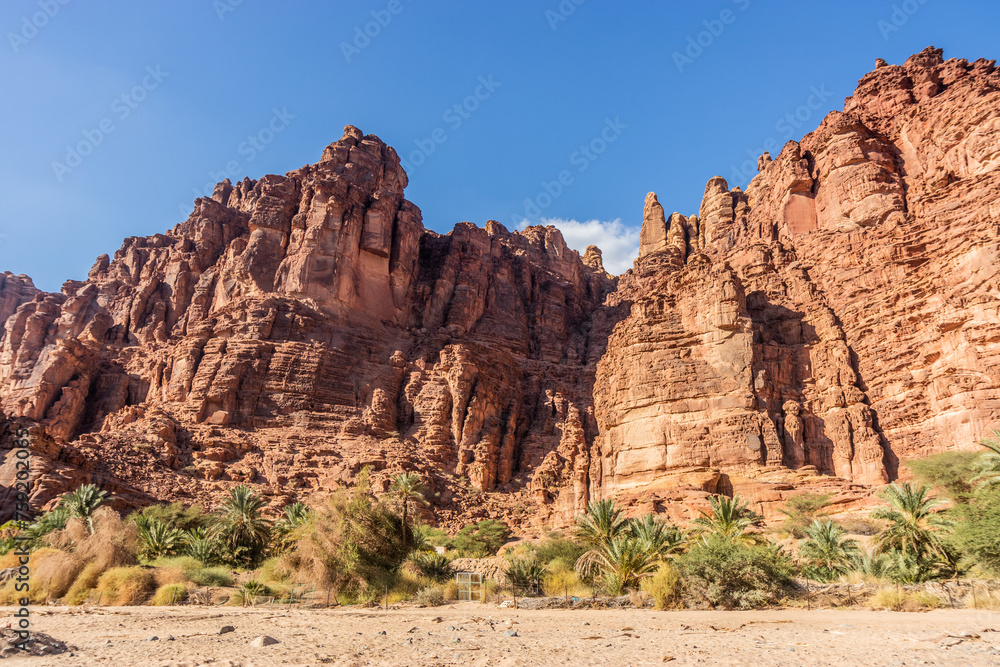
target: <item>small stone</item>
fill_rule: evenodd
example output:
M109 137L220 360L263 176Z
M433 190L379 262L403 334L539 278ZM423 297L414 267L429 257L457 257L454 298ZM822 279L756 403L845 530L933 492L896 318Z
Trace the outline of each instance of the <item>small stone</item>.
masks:
M446 629L446 631L454 631L457 629L453 626L447 626Z
M408 646L413 644L412 638L408 638L404 640L400 643L404 646Z
M250 642L250 646L257 648L273 645L279 643L275 638L266 635L262 635L257 637Z
M220 628L218 632L219 635L230 633L235 631L235 627L230 625L225 625Z
M588 621L587 623L586 621L581 624L584 626L588 626L590 625Z
M167 641L174 641L175 639L172 635L168 634L169 635L165 635L165 636L163 639Z
M159 637L155 635L153 635L148 637L147 637L146 641L158 641L159 639Z
M502 634L507 637L518 637L519 635L517 631L515 630L507 630Z
M461 643L461 638L455 637L457 638L453 638L452 643L458 644L456 643Z
M384 636L387 634L385 630L381 630L377 632L374 634Z

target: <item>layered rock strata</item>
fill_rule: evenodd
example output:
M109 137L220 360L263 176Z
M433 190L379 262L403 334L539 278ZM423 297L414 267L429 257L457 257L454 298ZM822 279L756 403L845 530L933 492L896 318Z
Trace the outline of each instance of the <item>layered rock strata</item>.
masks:
M551 226L510 232L498 223L459 224L446 236L423 229L420 211L402 195L408 180L393 149L352 127L313 164L281 176L219 184L211 198L198 199L190 218L165 234L127 240L114 257L100 256L85 282L67 281L60 293L40 293L26 277L6 274L0 282L0 314L6 318L0 349L0 403L7 429L0 446L10 447L14 428L29 427L36 452L34 503L40 507L79 482L94 481L111 490L123 505L178 498L208 502L237 482L253 483L280 502L323 495L370 467L377 489L399 470L418 470L430 486L426 518L450 526L488 515L524 528L565 525L592 499L609 497L685 520L712 493L740 492L767 514L791 493L828 490L842 506L859 506L881 484L905 472L899 461L968 446L1000 422L1000 77L992 61L945 60L931 47L897 67L879 62L840 111L830 113L815 131L758 162L760 172L744 191L712 178L696 215L667 214L654 192L646 197L636 267L618 279L606 274L595 246L580 257ZM15 468L9 454L0 465L0 497L8 495Z

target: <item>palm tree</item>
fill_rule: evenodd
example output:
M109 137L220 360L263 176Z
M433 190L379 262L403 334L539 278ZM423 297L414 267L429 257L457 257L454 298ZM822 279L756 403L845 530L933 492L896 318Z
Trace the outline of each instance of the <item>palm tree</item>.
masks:
M761 536L757 533L748 532L749 527L761 524L762 517L749 509L748 503L735 496L731 498L719 495L710 496L711 514L700 510L701 516L692 521L705 536L712 534L718 535L726 539L755 543L762 541Z
M156 519L151 519L139 524L139 532L142 545L141 551L144 557L151 560L177 553L184 543L183 532Z
M1000 431L993 430L993 437L981 439L980 444L988 450L979 457L974 464L977 473L970 481L982 483L984 487L991 487L1000 483Z
M389 493L396 498L401 505L402 509L403 546L405 551L407 540L407 532L409 528L408 519L408 509L411 501L427 504L424 495L425 487L420 476L414 472L406 472L398 475L394 478L390 486Z
M286 550L290 545L294 531L301 526L305 524L309 517L309 508L301 502L296 502L283 508L282 516L274 523L274 539L271 552L280 553Z
M93 514L106 500L107 492L99 489L95 484L88 484L78 488L74 491L63 496L59 503L59 507L66 509L70 516L82 520L87 526L90 532L94 533Z
M214 527L215 536L221 540L234 559L251 565L259 558L268 540L270 532L270 523L261 516L261 511L267 502L261 495L257 494L248 486L241 484L231 490L220 508Z
M683 550L686 540L685 533L650 513L640 518L633 519L629 524L629 532L646 550L662 560L670 558L678 554Z
M901 552L903 560L910 554L919 557L929 553L946 557L946 549L939 534L953 523L934 509L943 503L929 494L931 489L926 486L915 486L908 482L901 484L895 483L883 489L879 494L890 506L877 509L870 514L872 518L888 521L888 527L875 537L876 553L883 553L896 550Z
M646 550L641 542L626 532L622 532L610 540L582 555L576 562L576 570L583 577L590 576L596 572L612 595L619 595L627 589L636 587L642 579L653 574L659 566L660 560L655 553Z
M805 570L808 575L821 581L831 581L850 571L853 565L862 555L859 543L853 539L845 538L845 530L831 520L822 521L816 520L804 531L808 538L799 547L799 556L807 562Z
M588 504L585 514L577 519L576 533L579 539L592 546L597 547L610 544L617 537L625 532L628 528L629 522L624 516L624 510L616 505L615 501L610 498L598 501L592 501Z

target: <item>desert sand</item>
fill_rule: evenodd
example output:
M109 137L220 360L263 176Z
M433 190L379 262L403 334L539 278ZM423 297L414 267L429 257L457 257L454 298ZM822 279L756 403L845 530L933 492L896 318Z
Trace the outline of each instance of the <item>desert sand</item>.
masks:
M765 665L1000 665L1000 612L942 609L925 614L843 610L783 610L750 612L619 610L517 610L473 603L458 603L436 608L330 610L202 608L198 607L58 608L34 609L32 629L72 645L72 651L55 656L13 657L1 662L5 665L58 665L62 667L98 665L141 666L368 665L648 665L656 664ZM279 643L254 647L252 641L265 634ZM234 631L217 634L227 624Z

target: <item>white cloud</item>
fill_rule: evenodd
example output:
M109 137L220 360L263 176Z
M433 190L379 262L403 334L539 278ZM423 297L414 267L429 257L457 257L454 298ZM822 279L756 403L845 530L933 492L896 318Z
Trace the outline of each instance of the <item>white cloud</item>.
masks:
M583 255L588 245L595 245L601 249L603 264L606 270L615 275L623 274L633 266L633 261L638 254L640 229L624 225L620 219L609 221L591 220L583 222L558 218L542 218L540 224L554 226L560 230L568 246ZM520 231L533 224L525 219L519 225Z

